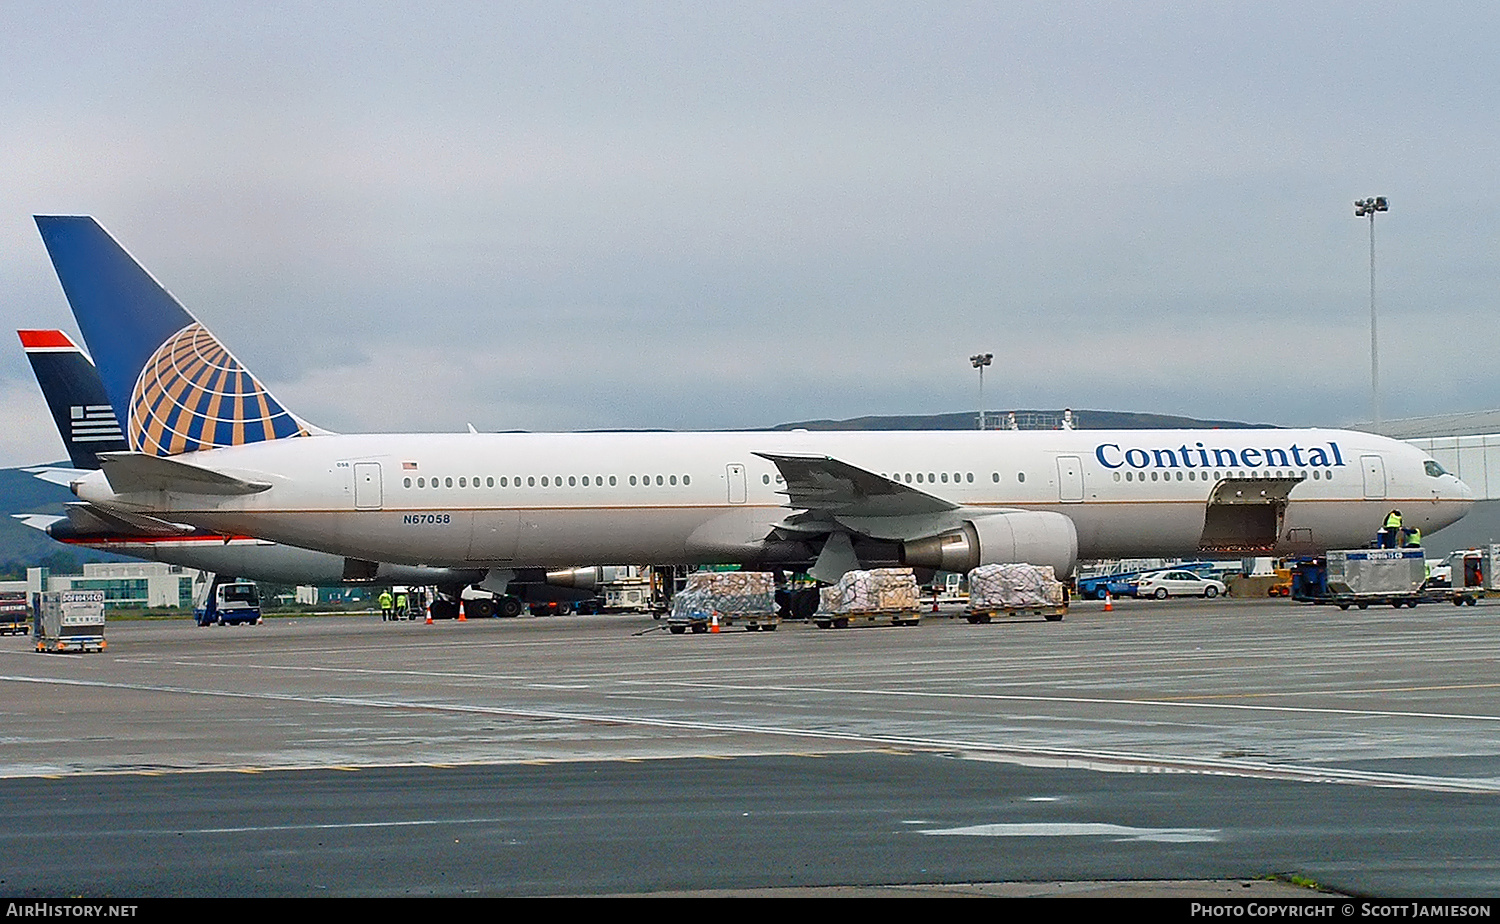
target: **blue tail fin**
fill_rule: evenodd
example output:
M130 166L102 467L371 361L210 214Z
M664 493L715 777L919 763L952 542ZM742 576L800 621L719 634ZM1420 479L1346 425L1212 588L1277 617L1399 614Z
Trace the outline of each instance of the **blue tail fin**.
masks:
M92 352L111 403L133 451L163 456L253 442L309 435L310 427L282 407L248 370L91 218L78 216L37 216L35 220L81 331Z
M124 451L128 448L121 429L98 373L91 361L61 330L20 330L18 334L69 455L74 468L91 470L100 468L98 453Z

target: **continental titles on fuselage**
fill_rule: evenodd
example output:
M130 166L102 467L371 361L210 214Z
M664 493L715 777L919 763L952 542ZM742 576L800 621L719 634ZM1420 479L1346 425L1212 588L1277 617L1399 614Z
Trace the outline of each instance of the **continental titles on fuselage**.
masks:
M1118 443L1102 443L1095 448L1095 455L1100 464L1109 469L1128 467L1136 469L1157 468L1244 468L1277 467L1342 467L1346 465L1337 443L1330 441L1324 446L1304 447L1294 443L1285 447L1250 448L1238 449L1216 447L1209 448L1199 441L1191 447L1184 443L1177 448L1122 448Z

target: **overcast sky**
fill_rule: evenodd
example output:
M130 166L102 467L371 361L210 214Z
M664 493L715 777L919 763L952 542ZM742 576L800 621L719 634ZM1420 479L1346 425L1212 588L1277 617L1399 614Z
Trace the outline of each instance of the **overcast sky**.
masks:
M1500 407L1494 348L1500 321L1500 8L1492 4L781 3L4 3L0 2L0 308L9 327L75 327L30 215L92 214L301 416L336 431L752 427L808 418L961 411L978 403L971 352L995 352L985 391L990 408L1103 408L1306 425L1340 425L1370 419L1368 223L1353 216L1354 198L1385 194L1392 208L1376 225L1383 406L1386 418ZM16 341L0 357L0 465L25 464L64 455Z

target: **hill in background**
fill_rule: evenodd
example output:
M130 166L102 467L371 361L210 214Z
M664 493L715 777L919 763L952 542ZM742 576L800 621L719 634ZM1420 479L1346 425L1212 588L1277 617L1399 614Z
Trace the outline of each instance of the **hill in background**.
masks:
M133 560L93 550L66 546L56 542L41 531L25 525L10 515L14 513L64 514L64 504L77 500L64 486L41 480L21 469L0 469L0 526L0 577L7 579L23 579L27 567L48 567L60 573L76 573L83 562ZM68 466L67 461L55 465Z
M816 420L781 424L768 429L779 431L798 429L817 430L972 430L977 428L977 410L933 415L893 415L860 417L843 420ZM1095 410L1075 410L1073 414L1076 428L1089 430L1213 428L1232 429L1275 427L1270 424L1201 419L1173 415ZM1038 419L1061 419L1063 411L1017 410L1016 414L1019 420ZM1003 426L1005 412L989 411L990 428L997 429Z

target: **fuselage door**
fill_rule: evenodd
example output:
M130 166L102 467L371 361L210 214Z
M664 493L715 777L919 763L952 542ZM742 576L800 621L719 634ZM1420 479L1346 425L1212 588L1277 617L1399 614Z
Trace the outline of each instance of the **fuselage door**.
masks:
M380 462L359 462L354 464L354 500L356 509L380 509L382 505L382 484Z
M727 498L729 504L745 504L747 500L747 490L744 464L729 464L726 466Z
M1084 487L1081 460L1076 456L1058 456L1057 461L1059 500L1063 502L1082 502L1084 498Z
M1386 497L1386 474L1382 457L1374 454L1361 456L1361 461L1364 483L1364 498L1369 499L1380 499Z

